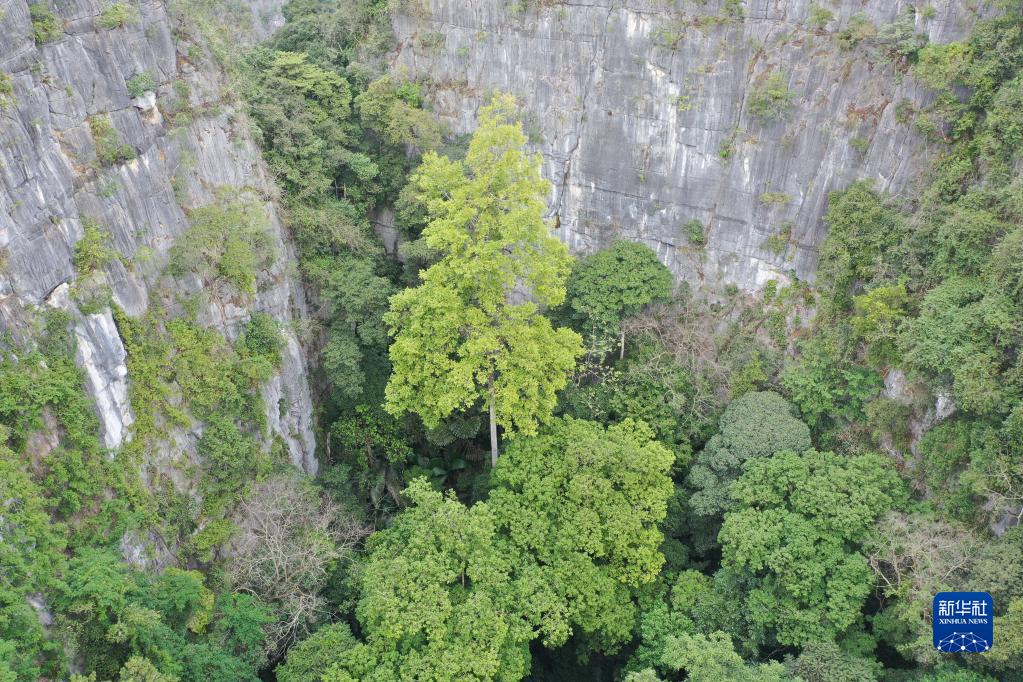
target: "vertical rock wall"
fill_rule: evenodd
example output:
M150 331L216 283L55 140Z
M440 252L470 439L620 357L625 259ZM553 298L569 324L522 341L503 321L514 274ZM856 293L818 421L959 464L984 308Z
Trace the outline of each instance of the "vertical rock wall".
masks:
M161 0L128 0L140 13L139 20L120 28L102 29L96 20L110 3L91 0L54 0L48 4L64 28L57 40L36 46L26 0L0 0L0 70L11 77L13 94L0 109L0 327L22 340L30 339L36 309L46 304L69 311L75 321L78 355L100 413L105 444L113 449L122 443L133 419L127 398L128 380L124 349L109 308L82 310L73 293L77 278L71 257L89 219L109 234L108 244L121 259L109 262L91 286L109 287L113 302L132 316L142 315L150 305L166 305L180 296L204 293L197 319L233 339L254 310L266 312L282 323L287 343L282 370L264 387L270 431L284 439L294 464L311 473L316 470L311 399L304 357L291 322L301 316L304 305L302 288L290 264L295 262L272 200L273 190L241 113L219 68L203 52L199 35L184 41L166 3ZM262 198L278 255L272 267L258 275L258 293L250 300L203 292L199 282L178 282L162 275L171 246L189 226L185 210L212 202L218 192L236 193L243 188ZM122 141L133 149L136 159L106 167L96 161L96 144L88 121L107 115ZM234 23L234 42L264 36L280 23L283 0L262 0L242 6L251 11L252 27ZM154 92L132 99L126 82L144 72L155 80ZM175 100L191 112L170 124L163 111ZM197 434L174 434L171 440L187 445Z
M915 31L941 43L964 36L987 5L950 0L922 3L903 0L584 0L578 3L555 0L406 0L393 22L400 41L392 66L431 80L435 108L461 133L472 129L476 109L494 89L515 93L525 106L527 131L544 158L545 175L555 184L551 205L555 233L577 252L589 252L619 237L650 244L679 278L711 292L731 283L754 292L769 279L813 279L825 228L821 221L828 193L862 177L875 180L878 187L899 193L923 170L936 147L912 129L912 112L929 102L929 93L870 39L851 49L843 48L838 35L859 12L879 31L912 5L917 8ZM749 99L771 74L780 74L793 95L792 109L786 120L764 123L749 115ZM693 240L686 224L695 219L703 225L705 245ZM822 9L833 15L820 26Z

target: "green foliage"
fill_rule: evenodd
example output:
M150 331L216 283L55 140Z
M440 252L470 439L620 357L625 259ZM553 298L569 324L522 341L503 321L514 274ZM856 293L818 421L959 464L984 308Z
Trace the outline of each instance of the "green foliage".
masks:
M907 6L897 16L893 22L884 26L878 31L876 39L879 44L884 46L895 56L906 59L913 59L922 48L926 45L928 40L927 35L916 31L916 9L912 6Z
M0 642L0 679L37 679L41 674L41 665L47 657L58 658L58 647L50 644L36 614L27 601L28 596L45 592L54 587L64 562L63 550L65 541L60 526L53 525L45 507L43 492L31 478L14 453L5 446L0 446L0 534L3 538L0 548Z
M355 98L355 104L364 125L380 132L388 143L395 145L406 145L423 151L437 149L441 143L441 130L436 118L422 108L423 98L422 86L418 83L401 81L388 73L370 83L366 90Z
M863 42L873 39L877 32L877 28L869 19L866 14L859 12L851 16L845 28L838 33L838 41L840 46L845 49L851 49Z
M307 55L300 53L257 50L251 59L256 83L247 95L255 122L262 134L263 153L271 170L288 193L297 199L326 194L345 167L354 172L355 177L364 182L374 179L379 169L365 156L349 151L355 131L351 121L352 93L347 81L335 72L311 63Z
M791 198L788 194L781 192L766 192L759 195L759 200L762 204L770 206L775 205L784 205L791 202Z
M156 87L156 83L151 74L147 72L141 72L132 76L126 83L128 94L133 98L141 97L148 91L154 91Z
M351 628L346 623L337 623L324 626L289 650L286 661L275 669L276 679L280 682L320 682L324 672L341 657L359 646L358 641L351 632Z
M527 644L533 633L519 614L523 605L511 580L513 564L497 534L495 515L484 502L467 509L452 496L445 497L431 489L422 479L416 479L405 492L414 505L396 518L392 527L371 537L369 544L370 553L363 572L363 595L357 611L367 642L334 653L335 667L324 678L341 680L402 679L519 680L530 666Z
M962 72L970 57L967 46L964 42L957 41L944 44L928 44L918 52L918 58L914 68L914 75L930 88L937 90L948 88Z
M927 294L922 303L919 316L906 325L900 344L905 359L911 366L934 375L951 375L955 401L966 409L979 414L1004 412L1012 401L1018 399L1021 387L1003 374L1013 370L1013 357L1004 353L1003 349L1019 346L1023 332L1013 301L998 290L989 291L982 281L970 278L951 278Z
M239 637L236 628L240 622L266 623L263 609L246 595L232 595L219 604L213 616L214 625L208 635L195 641L187 626L197 614L208 613L210 606L209 593L197 572L168 569L162 574L150 574L128 567L114 553L101 550L85 550L71 559L66 583L53 603L63 615L85 671L106 680L120 674L118 679L175 680L186 682L214 679L255 681L256 666L262 657L262 632L257 624L255 632Z
M942 423L925 434L919 445L923 467L924 480L930 488L943 491L942 499L937 501L936 506L953 518L971 521L978 510L977 505L991 483L990 477L1000 475L997 460L1006 454L1001 447L1006 441L999 442L998 430L988 423L957 419Z
M916 124L947 143L946 151L932 169L917 200L901 209L861 182L831 196L827 217L830 233L822 249L818 280L825 295L815 341L805 342L803 358L784 372L782 381L812 425L838 426L845 419L857 422L863 401L841 387L850 375L858 380L856 393L867 399L878 382L864 366L880 370L898 364L933 395L954 399L960 418L936 428L919 442L922 460L917 483L932 491L942 514L979 523L986 504L990 521L1005 509L1005 496L1019 485L1018 466L1021 451L1007 420L1022 395L1018 358L1021 341L1018 262L1022 239L1014 228L1021 211L1011 189L1019 184L1012 160L1021 140L1019 71L1023 63L1023 40L1018 9L1010 9L1004 16L980 22L970 38L943 46L927 45L913 34L909 10L876 37L896 58L917 62L913 68L916 78L939 91L933 105L916 114ZM906 409L895 415L879 401L870 407L870 438L888 439L905 453L909 418L921 416ZM848 431L828 437L857 438Z
M281 332L279 323L269 314L261 312L254 312L244 329L241 342L250 356L263 359L275 368L280 366L282 359L282 353L285 344Z
M106 231L92 218L82 217L83 236L75 244L72 260L78 277L85 277L97 270L102 268L112 261L119 258L117 251L108 246L111 235Z
M909 299L904 283L892 286L880 286L866 293L853 298L853 314L849 320L855 338L867 344L869 358L876 367L883 367L893 365L900 359L896 346L899 324L906 318Z
M894 646L905 658L929 665L941 660L932 645L932 614L933 598L938 592L956 590L969 583L970 558L977 550L976 537L970 529L960 524L942 521L920 511L913 513L889 513L877 526L864 546L880 588L882 610L873 616L873 629L876 636Z
M192 427L196 419L207 423L198 447L201 461L199 488L204 498L201 510L191 507L164 530L180 537L187 550L205 556L229 535L230 524L220 523L219 515L231 510L252 479L267 474L270 464L269 458L260 448L256 437L265 426L264 404L259 390L280 361L278 332L272 320L255 315L233 347L217 332L178 318L165 323L153 313L136 320L115 309L115 319L125 345L129 378L129 396L136 419L132 426L132 439L125 447L133 456L142 457L146 448L165 435L167 426ZM197 536L188 537L200 524L204 528Z
M753 392L744 394L729 404L720 419L719 432L710 439L697 457L689 471L686 483L691 492L687 505L694 516L705 517L696 521L711 527L704 534L711 537L697 538L697 547L705 548L715 537L720 517L736 505L729 490L753 459L768 457L779 451L803 452L811 447L809 428L795 416L793 406L780 396L771 392Z
M10 74L4 72L0 72L0 110L15 102L13 80Z
M529 642L538 637L548 644L564 643L576 628L600 647L616 646L627 640L632 627L633 591L655 579L662 561L657 523L663 519L672 482L665 476L673 457L652 439L648 428L630 421L607 430L593 423L567 419L557 421L536 437L516 440L492 472L490 500L468 507L431 489L423 479L414 479L404 493L414 504L396 517L393 526L370 537L358 613L366 643L354 643L345 627L335 627L308 646L309 658L289 659L284 671L299 680L316 674L315 662L332 654L334 664L323 679L360 680L414 677L421 679L520 680L530 668ZM341 650L319 651L335 639L345 644Z
M27 352L17 356L7 352L0 360L0 422L10 430L5 433L9 447L20 454L26 449L33 434L51 428L53 417L63 432L57 434L59 446L50 451L36 469L49 511L61 518L74 521L73 538L76 543L94 533L103 536L105 524L123 523L129 496L126 480L130 475L121 468L123 462L112 461L98 440L99 426L94 407L85 394L83 373L74 365L74 347L55 343L52 352ZM108 506L99 504L101 497L112 487L127 498ZM66 332L62 327L56 334L65 339Z
M671 50L676 50L682 42L689 27L688 23L681 19L673 19L660 23L652 29L650 34L651 42L658 46Z
M171 320L166 326L169 335L171 364L163 380L176 382L190 410L197 416L207 417L216 414L229 415L259 426L263 425L263 403L258 391L259 385L272 374L273 367L265 357L250 355L230 346L220 334L213 330L202 328L182 320Z
M787 118L791 112L795 95L789 88L786 76L781 72L774 72L760 82L754 85L748 97L747 112L762 125L778 122Z
M346 463L345 484L366 497L373 498L379 496L381 488L393 489L395 481L402 478L401 468L415 457L407 435L396 420L381 409L358 404L353 413L341 416L331 427L330 435L336 461ZM395 505L400 500L394 499Z
M568 281L566 302L578 329L582 330L589 352L602 356L620 335L624 338L623 320L635 314L647 304L670 298L673 280L671 274L649 247L630 241L617 241L609 247L589 256L577 265Z
M844 651L832 642L814 642L806 645L797 657L786 662L786 669L789 674L806 682L874 682L880 678L881 666L878 662Z
M618 646L629 639L634 613L631 591L655 580L664 560L659 550L662 536L657 524L664 519L673 484L666 475L674 458L668 450L652 440L652 433L645 425L629 420L605 430L595 423L567 418L557 421L538 437L514 441L493 472L488 504L520 556L516 568L523 575L523 607L547 646L562 644L576 629L603 648Z
M762 245L777 256L784 255L791 241L791 234L792 226L791 222L786 222L783 226L782 231L776 234L770 235Z
M380 66L373 63L392 48L395 40L390 21L392 6L391 0L359 0L339 5L316 2L290 2L284 9L287 24L274 35L272 43L276 49L288 51L307 51L314 62L344 68L363 76Z
M209 419L197 446L197 452L202 459L204 472L200 484L200 492L204 495L207 513L214 513L219 505L228 505L241 499L250 478L259 478L268 474L270 470L270 461L252 437L242 433L232 421L219 417Z
M330 326L328 344L324 351L324 368L335 387L349 398L361 397L365 388L365 374L366 356L382 352L387 343L387 330L382 318L396 289L389 279L379 275L377 265L373 260L348 256L339 256L335 258L318 260L310 264L309 275L319 283L322 296L329 307L329 314L334 323Z
M686 679L695 682L724 682L725 680L739 682L781 682L786 678L784 669L781 664L775 661L748 666L735 651L730 639L724 632L714 632L709 635L697 634L685 634L668 638L662 660L665 667L674 670L685 670L687 675Z
M250 296L256 293L257 275L270 266L276 257L275 249L269 231L269 224L262 206L253 201L233 201L212 204L192 211L189 216L191 228L175 242L170 255L169 272L177 278L193 273L200 277L207 287L222 280L239 292Z
M581 339L570 329L555 329L538 312L538 305L558 305L564 298L570 258L563 244L548 234L543 218L548 187L540 175L539 160L524 155L525 137L520 124L513 123L514 99L502 95L480 112L480 124L463 163L428 153L413 180L426 203L432 220L422 233L427 243L442 256L422 274L423 285L395 294L385 319L395 339L389 351L394 370L386 389L387 409L396 416L408 411L419 413L427 427L435 427L453 412L469 409L482 400L495 409L497 423L508 432L535 433L538 425L548 420L555 405L555 392L564 386L581 350ZM532 292L533 301L513 302L512 291L523 286Z
M848 358L848 349L834 330L830 334L822 330L820 334L799 344L800 357L785 369L780 377L782 385L793 403L797 405L804 420L812 429L819 429L836 420L861 421L865 418L863 406L877 395L883 383L877 372L851 362Z
M125 2L113 2L105 7L100 13L96 21L97 25L102 29L111 30L117 28L122 28L130 24L138 23L140 20L140 13L136 7Z
M42 2L29 4L29 11L33 29L33 37L37 45L42 45L56 40L63 35L64 28L63 23L50 9L46 3Z
M722 546L722 560L724 567L751 571L758 579L745 600L752 620L774 631L780 644L798 645L835 639L861 619L861 610L872 585L871 572L863 555L857 549L882 514L905 501L905 493L901 482L886 460L873 454L843 458L829 453L809 450L804 453L780 452L770 457L751 459L731 490L739 506L726 515L719 538Z
M829 227L828 237L822 247L818 276L838 305L848 306L851 302L851 293L858 286L890 281L900 269L901 264L897 257L896 249L906 233L901 217L873 188L870 182L853 183L845 190L831 194L825 220Z
M812 28L822 29L830 22L834 19L834 15L831 10L816 3L811 3L809 10L808 23Z
M706 241L705 228L704 224L697 219L693 219L683 225L683 231L690 243L699 246L704 245Z
M107 115L94 115L89 120L89 125L96 153L97 161L101 167L108 167L126 162L136 158L135 148L130 145L123 143L118 133Z
M562 394L560 407L564 413L580 418L593 419L609 424L631 419L644 422L653 429L657 438L676 453L678 467L685 466L691 455L693 442L701 442L712 429L715 406L707 400L711 388L707 380L681 364L648 336L639 338L634 351L612 368L600 371L594 381L568 387Z

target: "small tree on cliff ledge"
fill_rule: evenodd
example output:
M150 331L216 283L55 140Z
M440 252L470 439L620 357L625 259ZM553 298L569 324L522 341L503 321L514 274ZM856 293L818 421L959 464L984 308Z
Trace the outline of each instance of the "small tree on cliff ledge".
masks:
M543 217L550 185L540 175L540 160L522 151L527 139L515 117L515 101L511 95L499 95L482 110L465 161L454 161L429 152L411 181L429 212L429 223L422 233L428 245L443 256L422 274L422 285L393 296L385 319L395 340L389 350L394 369L386 390L386 408L394 415L415 411L431 429L454 412L484 402L489 410L492 463L498 454L497 427L530 435L552 415L557 391L563 388L583 349L580 336L567 328L554 329L539 308L562 303L571 259L564 245L549 235Z

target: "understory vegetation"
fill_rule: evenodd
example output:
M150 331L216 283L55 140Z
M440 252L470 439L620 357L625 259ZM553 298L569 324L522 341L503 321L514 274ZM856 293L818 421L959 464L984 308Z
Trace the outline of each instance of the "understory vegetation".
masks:
M551 189L529 144L515 97L496 92L479 111L473 135L456 137L426 108L429 83L386 68L392 1L290 0L282 29L229 65L245 115L281 192L279 204L306 291L309 318L290 330L257 306L270 270L284 258L270 228L264 196L236 187L187 212L189 227L171 248L159 281L168 284L141 314L129 314L107 296L82 313L110 312L125 347L133 421L124 444L108 450L77 359L76 318L58 310L39 311L32 341L5 338L0 349L0 680L179 682L533 681L976 682L1023 679L1023 341L1023 15L1018 8L979 23L969 38L945 45L919 45L905 19L882 34L938 97L925 115L944 140L940 155L912 196L890 197L864 179L831 194L816 283L770 280L756 296L729 289L710 299L679 284L648 246L620 240L578 259L549 234L545 216ZM319 443L317 476L298 472L273 424L280 396L267 385L285 366L295 330L310 355ZM985 654L940 654L931 646L931 599L943 590L988 590L996 604L996 646ZM120 261L103 226L86 218L72 260L80 281L103 287L105 269ZM760 84L747 109L767 129L792 115L792 94L780 69ZM132 158L104 115L89 122L101 167ZM140 20L128 5L114 2L97 21L111 31ZM205 312L212 301L243 311L229 334ZM63 30L54 17L35 8L35 38L42 44ZM822 32L835 16L815 3L811 25ZM690 244L704 244L704 225L683 225ZM724 3L729 22L742 20L741 3ZM769 191L760 201L785 205L789 195ZM394 233L399 245L389 253L379 235Z

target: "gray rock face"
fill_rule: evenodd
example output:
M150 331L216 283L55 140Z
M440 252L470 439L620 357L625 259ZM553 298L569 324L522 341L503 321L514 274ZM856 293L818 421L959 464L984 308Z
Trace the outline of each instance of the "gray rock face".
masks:
M0 1L0 69L13 80L14 99L0 106L0 246L4 256L0 276L0 327L21 339L28 339L33 309L45 303L71 312L78 343L78 357L99 410L105 444L113 449L124 441L133 418L127 397L128 381L124 347L109 309L80 311L76 288L109 289L111 299L133 317L143 314L151 304L164 305L179 295L203 294L197 319L233 340L253 311L264 311L283 323L287 344L282 370L264 388L270 429L286 442L295 465L311 473L316 471L311 398L303 353L290 324L305 308L302 287L292 272L289 243L270 197L275 193L244 119L220 70L175 40L176 24L163 0L141 0L139 21L107 31L95 23L106 3L93 0L67 0L51 5L64 25L64 34L52 43L35 46L26 0ZM213 202L218 192L237 193L241 187L263 198L278 256L273 266L258 275L258 293L250 300L232 299L216 291L201 291L201 284L161 276L172 244L189 226L185 210ZM77 276L71 257L89 219L109 234L108 246L119 256L86 282ZM105 166L96 159L96 140L89 123L97 117L108 117L120 140L134 151L134 160ZM249 2L254 17L250 38L263 37L282 21L280 10L284 0ZM154 78L155 89L132 99L126 81L143 72ZM188 441L181 433L169 437L169 448ZM189 116L168 117L170 109L188 107Z
M393 21L400 42L393 68L431 79L434 105L458 133L472 130L476 110L494 89L517 94L526 112L526 129L544 160L544 171L555 187L550 203L555 233L576 252L586 253L621 237L651 245L678 277L710 292L730 283L755 292L769 279L814 278L828 192L864 177L897 194L923 169L932 150L904 116L928 102L929 94L879 48L842 49L837 35L860 12L879 30L914 3L903 0L746 0L742 1L585 0L581 2L482 0L408 0ZM935 43L963 37L985 7L953 0L937 0L932 14L917 14L914 29ZM794 98L786 119L767 123L750 115L750 102L771 74L779 74ZM702 223L706 244L695 243L684 226L693 219ZM810 25L811 10L819 6L834 13L823 25Z

